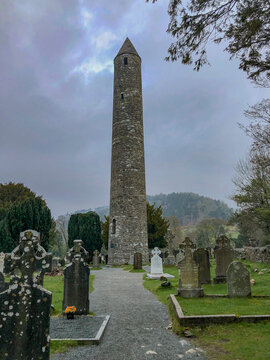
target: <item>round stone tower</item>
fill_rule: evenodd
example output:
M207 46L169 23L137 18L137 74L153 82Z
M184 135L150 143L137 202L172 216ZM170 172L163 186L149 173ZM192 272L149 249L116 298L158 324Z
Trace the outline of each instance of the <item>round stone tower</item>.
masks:
M112 148L111 173L110 206L110 219L108 253L108 260L109 264L122 264L130 262L130 256L137 252L142 252L144 262L148 262L148 247L147 224L145 176L143 121L142 92L141 75L141 59L136 50L128 38L127 38L121 48L114 60L114 88L113 111Z

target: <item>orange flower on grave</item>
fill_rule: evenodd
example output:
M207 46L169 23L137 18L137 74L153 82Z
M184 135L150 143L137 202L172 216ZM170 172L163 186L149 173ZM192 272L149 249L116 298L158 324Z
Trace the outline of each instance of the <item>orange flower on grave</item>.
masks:
M76 309L76 307L74 306L68 306L65 310L66 315L68 313L75 313Z

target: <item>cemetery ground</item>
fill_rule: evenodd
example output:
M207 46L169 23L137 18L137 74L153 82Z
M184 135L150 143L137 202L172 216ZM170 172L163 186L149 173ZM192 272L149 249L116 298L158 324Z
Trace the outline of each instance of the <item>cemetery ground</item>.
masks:
M172 320L173 331L178 334L183 336L184 331L189 330L193 336L191 339L197 347L198 345L205 350L209 359L230 360L265 360L270 352L270 321L262 321L255 323L249 323L245 322L219 325L214 325L191 327L185 328L180 326L174 313L170 298L170 294L177 294L178 282L178 269L174 266L164 266L164 271L176 277L170 280L171 284L171 288L162 288L160 280L148 280L145 275L144 287L156 295L159 300L168 306ZM270 298L211 298L206 297L189 299L178 298L180 304L184 315L211 315L220 314L255 315L270 314ZM250 277L255 280L255 285L251 288L253 296L260 295L266 295L270 296L270 264L243 261L250 271ZM205 295L220 294L227 294L227 284L208 284L202 286L204 290ZM215 263L211 260L211 279L214 279L215 269Z
M63 275L59 276L44 276L44 288L52 292L52 304L54 308L51 313L51 316L62 316L62 305L63 297L64 283L64 279ZM50 354L61 352L68 350L68 348L80 345L79 344L78 341L51 341L50 348ZM95 275L90 275L89 284L90 294L94 290L93 285ZM94 314L91 311L90 314Z

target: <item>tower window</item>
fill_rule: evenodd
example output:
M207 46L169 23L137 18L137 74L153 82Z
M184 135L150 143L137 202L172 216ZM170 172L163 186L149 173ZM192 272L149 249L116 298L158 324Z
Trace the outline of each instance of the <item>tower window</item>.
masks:
M128 58L126 57L124 57L124 65L128 65Z
M124 99L124 95L125 94L121 93L121 99Z
M115 234L116 232L116 221L117 220L113 219L112 224L112 234Z

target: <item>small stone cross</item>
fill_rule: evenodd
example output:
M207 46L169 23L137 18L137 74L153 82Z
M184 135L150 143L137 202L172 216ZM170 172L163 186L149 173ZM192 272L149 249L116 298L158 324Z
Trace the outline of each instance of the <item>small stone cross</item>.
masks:
M155 257L155 255L159 256L160 253L161 255L161 252L158 247L155 247L152 251L152 253Z
M97 250L94 251L94 256L98 256L99 255L99 251Z

